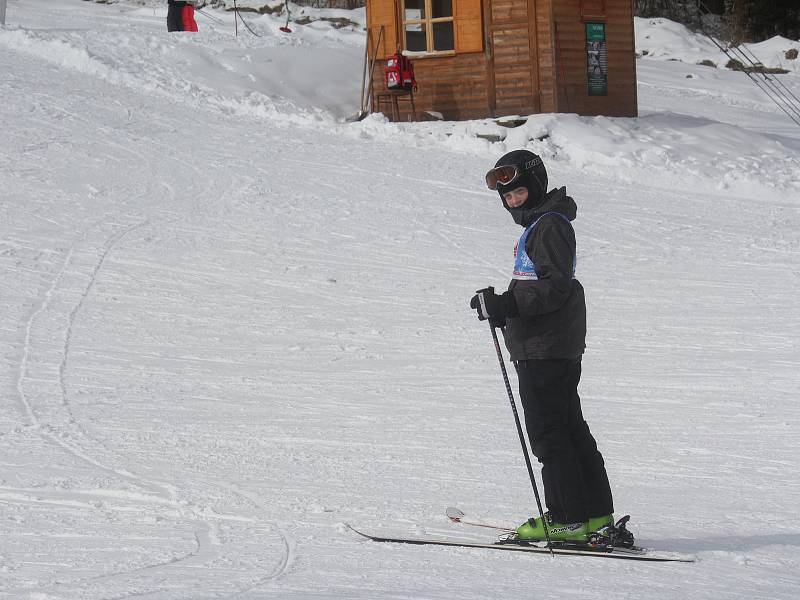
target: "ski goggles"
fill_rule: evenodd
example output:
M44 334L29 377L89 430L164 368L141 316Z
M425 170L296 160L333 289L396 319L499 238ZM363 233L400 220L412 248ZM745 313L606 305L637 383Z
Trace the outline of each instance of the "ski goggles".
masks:
M487 186L490 190L497 190L498 185L508 185L518 178L521 173L521 165L505 165L491 169L487 172L485 178Z

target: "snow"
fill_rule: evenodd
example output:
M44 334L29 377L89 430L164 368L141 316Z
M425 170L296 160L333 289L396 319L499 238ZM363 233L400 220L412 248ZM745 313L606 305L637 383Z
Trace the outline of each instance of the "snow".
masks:
M232 14L206 9L224 23L198 17L200 34L166 34L162 2L97 4L74 0L9 0L6 28L0 30L0 410L0 597L17 599L198 598L354 599L542 597L794 599L800 590L797 365L800 310L796 301L800 271L800 130L740 73L696 65L692 34L668 22L636 27L651 33L651 51L638 62L640 119L536 115L523 126L506 130L492 121L390 124L378 114L356 124L345 120L358 110L364 33L315 22L283 35L281 15L244 15L261 37L234 35ZM619 515L630 513L637 540L649 547L696 557L695 564L645 564L372 544L353 538L343 523L391 535L446 535L486 541L486 533L447 523L444 507L456 504L473 518L515 525L536 511L489 333L466 306L475 288L506 285L511 249L519 232L481 178L499 155L520 146L544 155L552 185L565 185L578 202L578 274L587 291L589 334L581 389L585 413L606 458ZM780 80L800 96L795 67ZM661 30L676 32L672 42L652 38Z
M702 32L692 32L681 24L662 18L643 18L635 17L636 52L648 60L669 60L695 64L705 61L711 61L718 68L724 68L729 59L720 47L726 44L717 38L713 39ZM786 52L793 49L800 50L800 40L790 40L779 35L768 40L757 43L747 43L741 49L741 55L748 57L754 62L759 62L767 67L780 68L792 71L796 74L800 69L800 64L797 59L791 60L786 58ZM739 47L729 49L732 55L737 56Z

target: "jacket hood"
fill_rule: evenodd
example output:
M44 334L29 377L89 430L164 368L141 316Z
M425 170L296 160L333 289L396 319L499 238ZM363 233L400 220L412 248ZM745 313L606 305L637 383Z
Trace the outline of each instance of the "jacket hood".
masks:
M564 214L571 222L577 217L577 206L573 199L566 194L566 188L562 187L549 191L543 201L535 206L528 206L528 202L517 208L513 209L506 207L511 214L514 222L523 227L528 227L546 212L558 212Z

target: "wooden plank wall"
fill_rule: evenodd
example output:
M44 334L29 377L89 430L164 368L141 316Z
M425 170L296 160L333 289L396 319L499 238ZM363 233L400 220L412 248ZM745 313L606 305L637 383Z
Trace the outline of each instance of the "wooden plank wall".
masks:
M608 111L603 114L618 116L638 116L637 84L633 12L634 8L632 0L606 0L607 22L607 40L613 40L613 45L609 46L608 57L609 61L609 80L610 102L607 106ZM612 71L614 75L612 80Z
M418 119L423 120L422 112L427 111L440 112L446 120L462 120L484 118L490 115L487 81L487 59L483 52L463 54L444 58L422 58L412 59L419 90L414 96ZM385 61L378 61L375 67L372 101L372 110L378 112L377 94L386 90L384 74ZM406 98L400 98L399 103L401 121L408 121L410 114L410 104ZM390 117L389 104L383 103L380 108L381 112Z
M372 0L367 2L366 6L368 21L368 26L371 37L371 43L376 45L380 37L380 44L377 57L383 58L394 53L399 42L400 29L398 25L398 17L396 11L397 5L393 0L385 1ZM383 26L383 33L379 32Z
M632 8L631 0L605 0L605 18L591 20L606 23L606 41L608 56L608 96L589 96L587 89L585 23L581 18L581 0L559 0L553 5L556 54L557 102L559 112L573 112L586 115L637 116L635 50L634 46Z
M536 83L531 76L533 71L528 2L517 0L492 0L489 31L493 59L495 102L495 115L528 114L537 111L536 92Z
M484 30L488 40L484 51L445 57L413 58L419 89L415 96L418 118L426 111L440 112L448 121L540 112L571 112L588 115L637 116L635 51L633 31L633 0L483 0ZM608 54L608 96L588 96L585 27L581 13L593 15L590 20L605 22ZM368 11L372 27L380 21L387 26L390 40L398 35L398 28L386 15L387 6L395 6L391 1L378 8L381 0L369 0ZM386 90L383 75L385 61L378 60L374 73L372 110L390 114L388 103L377 107L376 94ZM410 104L404 99L400 99L401 121L410 117ZM605 11L605 16L593 14Z
M556 89L556 68L553 22L553 0L535 0L536 38L538 59L540 112L556 112L558 108ZM563 0L554 0L558 2Z
M478 35L478 40L459 41L477 51L444 57L420 57L412 59L419 88L414 97L418 119L425 119L424 111L440 112L447 120L463 120L490 117L488 81L489 77L487 53L483 51L482 36L483 28L479 26L475 31L467 31L472 35ZM367 0L367 15L370 28L378 28L381 24L389 31L390 44L400 36L402 27L397 23L400 17L397 0ZM380 111L391 117L390 105L384 101L379 108L376 94L387 91L384 75L386 54L393 54L392 45L382 45L374 70L372 89L372 112ZM470 0L466 5L455 4L458 14L459 26L463 25L462 20L479 21L481 12L481 0ZM407 97L401 97L398 102L401 122L408 120L411 114L410 107Z

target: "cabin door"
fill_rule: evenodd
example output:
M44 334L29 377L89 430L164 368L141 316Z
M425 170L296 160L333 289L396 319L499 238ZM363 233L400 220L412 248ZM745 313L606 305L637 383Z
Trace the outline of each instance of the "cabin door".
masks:
M534 1L506 0L491 0L488 17L489 26L488 31L490 47L494 98L493 109L496 116L539 112L538 100L538 89L534 89L532 57L531 47L535 20L531 14L535 5Z

